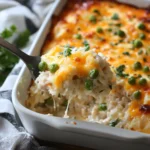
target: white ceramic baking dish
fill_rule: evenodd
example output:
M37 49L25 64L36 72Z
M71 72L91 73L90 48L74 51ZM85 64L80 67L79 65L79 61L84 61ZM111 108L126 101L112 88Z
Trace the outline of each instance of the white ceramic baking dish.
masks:
M138 132L126 130L125 129L115 128L95 123L91 123L87 122L68 119L40 114L32 111L24 107L24 102L27 98L27 90L29 86L31 81L31 77L28 69L24 66L19 76L12 93L13 103L16 110L26 130L33 135L41 140L52 141L69 144L92 148L97 149L104 149L102 148L108 149L112 148L125 150L126 149L139 150L144 149L149 149L150 145L150 135ZM49 12L43 24L40 29L36 38L30 50L29 54L34 55L39 55L41 48L49 30L51 23L51 18L52 14L58 15L62 9L66 1L67 0L55 0L53 8ZM127 3L135 4L142 7L149 6L150 2L149 0L119 0Z

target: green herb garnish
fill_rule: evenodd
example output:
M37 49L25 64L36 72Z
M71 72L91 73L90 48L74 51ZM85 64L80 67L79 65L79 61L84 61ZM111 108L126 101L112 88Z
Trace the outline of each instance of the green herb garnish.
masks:
M87 79L85 82L85 88L88 90L92 90L93 86L93 81L91 79Z
M100 15L100 11L96 9L94 9L93 12L99 15Z
M116 68L116 74L121 77L127 77L128 75L129 74L124 74L123 72L125 69L125 65L120 65L120 66Z
M116 120L112 120L109 124L110 126L115 127L120 121L120 119L114 119Z
M96 69L92 69L91 71L90 69L89 76L90 78L95 79L98 77L99 73L100 72Z
M90 49L90 45L89 45L88 41L85 40L83 43L85 47L85 51L88 51Z
M103 111L107 110L107 107L106 103L99 104L99 108L98 106L99 111Z
M63 54L65 57L70 56L72 51L70 46L68 45L66 45L64 50L63 53Z
M128 52L123 52L123 55L125 55L129 56L131 54Z

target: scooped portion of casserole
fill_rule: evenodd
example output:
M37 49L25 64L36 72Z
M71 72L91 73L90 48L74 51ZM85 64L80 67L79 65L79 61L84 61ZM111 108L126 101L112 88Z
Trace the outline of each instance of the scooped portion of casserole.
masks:
M54 18L51 30L42 49L42 60L39 66L41 70L40 74L29 90L29 98L26 102L27 107L37 112L56 116L73 118L81 120L100 123L104 124L143 132L150 133L150 25L149 20L150 16L150 12L146 10L115 2L102 0L70 0L67 4L64 10L59 17Z
M107 109L106 98L110 91L114 85L114 81L113 74L107 61L102 57L95 53L94 49L90 50L90 47L87 45L83 47L78 48L69 46L68 44L64 46L57 46L51 49L49 52L42 56L42 59L39 65L41 71L39 76L30 90L30 97L28 103L31 109L38 112L54 114L58 116L65 117L70 117L85 120L92 119L95 115L96 119L100 109ZM88 117L92 114L92 118Z

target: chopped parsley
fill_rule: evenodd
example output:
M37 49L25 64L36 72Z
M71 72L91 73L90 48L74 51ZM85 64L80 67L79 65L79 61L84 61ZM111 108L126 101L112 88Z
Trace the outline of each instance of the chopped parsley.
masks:
M99 15L100 15L100 11L98 9L94 9L93 12Z
M68 45L66 45L64 50L63 53L63 54L65 57L70 56L72 51L70 46Z
M100 72L96 69L92 69L91 71L90 69L89 76L91 79L96 79L98 77L99 73Z
M125 65L120 65L120 66L116 68L116 75L122 77L127 77L129 75L124 73L123 73L125 69Z
M85 51L88 51L90 48L90 46L87 40L86 39L83 43L85 47Z
M88 90L92 90L93 86L93 80L89 79L88 78L85 82L85 88Z
M99 104L99 108L98 106L99 111L106 111L107 110L107 106L106 103Z
M124 55L130 56L130 53L128 52L123 52L123 56Z
M120 121L120 119L114 119L116 120L112 120L109 124L110 126L115 127Z

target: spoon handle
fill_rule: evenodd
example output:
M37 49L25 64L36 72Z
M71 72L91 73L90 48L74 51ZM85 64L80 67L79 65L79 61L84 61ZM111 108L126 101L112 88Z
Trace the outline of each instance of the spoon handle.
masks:
M0 46L4 47L5 48L12 53L19 57L25 62L26 62L28 58L29 61L30 56L23 52L14 45L9 43L0 37Z

